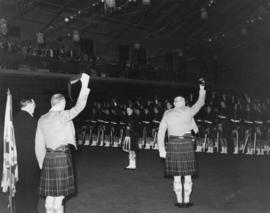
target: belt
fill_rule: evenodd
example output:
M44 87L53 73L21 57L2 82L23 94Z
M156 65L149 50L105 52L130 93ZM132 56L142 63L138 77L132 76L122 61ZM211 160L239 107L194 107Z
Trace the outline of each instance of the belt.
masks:
M227 117L222 115L218 115L218 117L222 119L226 119Z
M69 153L70 151L69 146L67 145L62 145L60 146L55 149L54 150L50 148L46 148L46 151L49 152L60 152Z
M240 121L241 120L234 119L230 119L231 121L235 123L239 123Z
M180 136L176 136L172 135L168 136L169 139L178 139L189 138L193 138L193 137L190 132L188 133L183 134L185 135Z
M149 124L151 122L147 121L141 121L145 124Z
M244 120L244 123L251 124L254 122L248 120Z

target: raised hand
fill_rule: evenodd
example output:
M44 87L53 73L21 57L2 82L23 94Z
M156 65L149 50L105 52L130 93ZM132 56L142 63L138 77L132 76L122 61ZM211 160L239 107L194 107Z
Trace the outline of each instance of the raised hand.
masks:
M84 73L82 73L81 78L82 79L80 79L82 83L82 87L85 88L87 88L89 83L90 77L88 74Z
M199 79L200 90L204 90L205 88L205 80L202 78Z

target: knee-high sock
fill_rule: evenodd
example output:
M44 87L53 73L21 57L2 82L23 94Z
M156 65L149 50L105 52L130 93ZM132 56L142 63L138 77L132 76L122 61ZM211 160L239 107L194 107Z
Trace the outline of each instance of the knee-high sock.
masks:
M129 161L129 165L126 167L129 168L131 167L131 151L129 151L129 156L128 154Z
M64 213L64 208L62 203L63 203L64 196L57 196L59 197L55 197L55 201L54 206L55 213Z
M45 205L46 213L54 213L54 203L55 205L54 201L54 197L50 196L47 196L45 201Z
M178 203L182 203L183 202L182 191L182 185L181 176L174 176L174 191L176 195L177 201Z
M134 169L136 168L136 155L135 151L129 151L129 165L125 168L129 168Z
M136 168L136 155L135 151L132 151L132 167L135 168Z
M129 151L129 167L134 169L135 167L136 169L136 155L135 151Z
M192 190L192 180L191 176L184 176L184 201L185 203L189 203L190 201L190 197Z

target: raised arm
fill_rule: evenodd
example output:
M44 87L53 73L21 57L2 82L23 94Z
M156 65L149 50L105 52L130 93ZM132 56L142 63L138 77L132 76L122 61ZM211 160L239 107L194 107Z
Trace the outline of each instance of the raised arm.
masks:
M200 109L204 106L205 102L206 91L204 87L204 85L200 85L199 95L198 99L195 104L191 107L191 112L192 116L193 116L198 113Z
M62 116L62 120L63 122L67 122L73 119L85 108L90 90L88 87L89 80L90 78L88 74L83 73L80 80L81 80L82 86L75 106L69 110L67 110L63 111Z

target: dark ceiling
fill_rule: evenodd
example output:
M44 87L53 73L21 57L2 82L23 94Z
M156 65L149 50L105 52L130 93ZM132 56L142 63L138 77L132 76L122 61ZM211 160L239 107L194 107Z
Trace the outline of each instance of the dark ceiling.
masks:
M44 32L48 39L55 39L58 35L62 36L75 30L79 30L82 37L89 37L94 40L98 54L107 55L111 54L119 44L131 44L138 42L148 50L147 55L152 58L169 50L190 49L207 45L211 45L215 48L235 48L252 44L258 45L258 39L265 42L260 46L264 47L269 35L269 0L152 0L150 5L144 6L141 0L135 2L127 0L116 0L116 8L105 12L104 4L99 0L1 0L1 14L11 23L21 26L23 40L30 40L34 38L36 33L40 31ZM65 17L70 18L68 23L64 21Z

